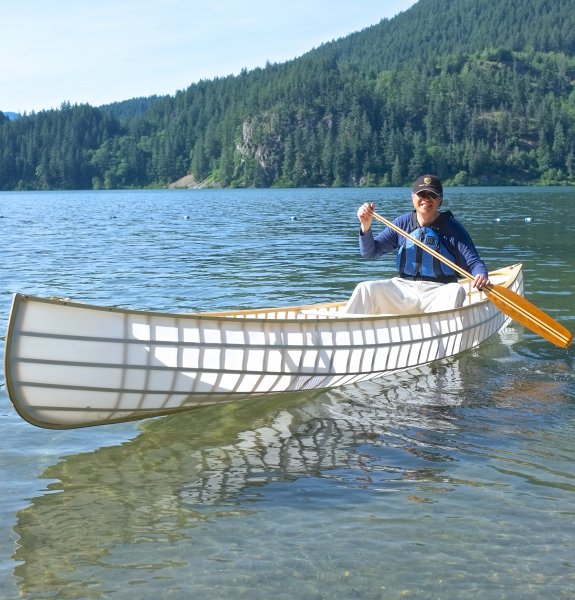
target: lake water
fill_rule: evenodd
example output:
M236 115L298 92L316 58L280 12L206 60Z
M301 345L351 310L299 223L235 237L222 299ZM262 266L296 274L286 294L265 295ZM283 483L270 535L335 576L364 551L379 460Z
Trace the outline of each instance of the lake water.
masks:
M139 422L68 431L38 430L15 413L0 379L0 598L251 599L518 599L575 598L575 380L573 347L563 350L513 324L477 349L415 373L327 391L206 408L181 415ZM379 213L390 218L409 209L409 189L231 190L18 193L0 193L0 330L4 336L12 292L60 296L90 303L177 312L345 300L358 280L392 275L394 258L366 261L358 257L356 207L363 201L376 201ZM573 331L575 327L575 188L461 188L447 190L445 205L466 225L490 268L523 262L528 299Z

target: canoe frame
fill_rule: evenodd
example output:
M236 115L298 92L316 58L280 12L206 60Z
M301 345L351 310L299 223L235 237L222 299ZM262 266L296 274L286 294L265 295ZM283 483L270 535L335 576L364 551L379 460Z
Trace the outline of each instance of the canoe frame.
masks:
M344 302L304 305L279 308L176 314L94 306L60 298L42 298L14 293L6 340L5 368L7 391L17 411L24 419L37 426L58 429L107 424L169 414L204 405L255 397L322 389L356 383L452 357L474 347L501 329L510 320L481 293L467 285L467 297L463 308L418 315L343 315ZM520 263L491 273L491 279L520 293L524 290Z

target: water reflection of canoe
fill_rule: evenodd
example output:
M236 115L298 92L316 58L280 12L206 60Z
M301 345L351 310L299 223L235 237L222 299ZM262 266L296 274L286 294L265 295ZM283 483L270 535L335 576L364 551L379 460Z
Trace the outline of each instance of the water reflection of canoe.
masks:
M109 597L126 584L127 572L134 579L167 582L173 565L169 551L178 556L179 572L190 578L188 589L198 589L198 598L219 598L238 571L219 572L217 554L227 555L219 524L234 519L233 536L255 531L248 516L276 505L279 512L290 512L299 489L313 487L319 504L325 506L325 491L344 486L369 493L374 490L399 491L402 499L420 493L421 487L452 485L444 466L452 461L448 439L453 427L453 410L478 387L474 378L476 369L469 360L420 368L416 374L378 385L378 381L315 393L293 393L278 406L262 398L249 402L207 407L195 413L142 422L138 436L123 443L65 457L45 470L40 479L47 482L47 489L18 512L14 532L19 538L12 558L22 594L67 598L86 598L86 586L108 590ZM202 594L205 577L214 576L214 593ZM424 410L406 403L422 394L427 401ZM274 541L254 540L260 550ZM304 486L282 485L306 478ZM361 502L357 493L348 502ZM267 488L277 483L279 492ZM305 510L309 512L311 501L308 497ZM196 568L205 559L205 567Z
M362 381L447 358L476 346L498 331L509 320L482 294L469 288L465 305L459 310L405 316L373 315L342 315L343 302L282 308L187 314L167 314L92 306L61 299L45 299L19 294L14 296L6 343L6 377L8 393L20 415L35 425L52 428L79 427L163 415L203 405L257 396L339 386ZM491 272L491 281L522 294L523 288L521 264Z

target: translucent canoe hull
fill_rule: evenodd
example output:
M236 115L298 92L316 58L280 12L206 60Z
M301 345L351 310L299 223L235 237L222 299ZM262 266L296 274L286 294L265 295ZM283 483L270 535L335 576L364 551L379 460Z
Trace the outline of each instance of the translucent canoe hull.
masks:
M61 299L45 299L22 294L14 294L6 341L5 369L8 395L21 416L34 425L50 428L70 428L112 423L167 414L199 406L265 395L328 388L364 381L457 355L480 344L501 329L509 319L482 294L466 285L468 293L465 304L461 309L407 316L372 315L352 316L342 314L343 303L338 303L212 313L172 314L93 306ZM522 265L514 265L490 273L493 282L523 294Z

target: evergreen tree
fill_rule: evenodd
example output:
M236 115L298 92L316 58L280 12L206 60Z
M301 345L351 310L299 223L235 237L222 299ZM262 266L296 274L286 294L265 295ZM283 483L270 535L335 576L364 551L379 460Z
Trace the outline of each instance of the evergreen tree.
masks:
M167 185L186 174L224 186L295 186L406 185L421 171L434 171L449 183L481 184L528 183L575 183L573 159L575 152L575 16L571 2L540 0L501 0L493 4L479 0L421 0L408 10L365 30L324 45L295 60L195 84L173 96L138 98L98 108L65 103L57 110L44 111L11 121L0 112L0 189L84 189Z

